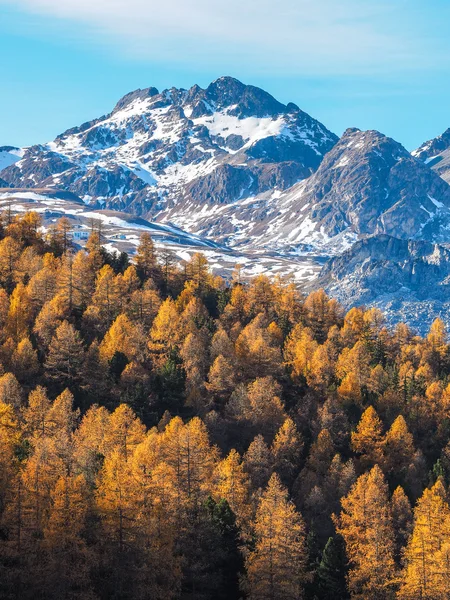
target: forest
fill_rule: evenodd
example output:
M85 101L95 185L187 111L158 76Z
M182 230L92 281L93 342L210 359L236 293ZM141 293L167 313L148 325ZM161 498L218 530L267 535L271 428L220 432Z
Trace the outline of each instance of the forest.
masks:
M420 337L405 324L389 327L379 309L359 307L346 312L320 289L304 297L293 283L260 276L244 282L238 264L230 282L212 274L201 252L180 265L169 251L156 250L150 235L142 233L135 257L108 253L102 246L101 223L94 223L85 249L78 249L71 241L71 222L64 217L44 231L38 212L2 215L0 230L0 598L18 600L322 600L444 600L450 598L450 347L444 322L436 320L425 337Z

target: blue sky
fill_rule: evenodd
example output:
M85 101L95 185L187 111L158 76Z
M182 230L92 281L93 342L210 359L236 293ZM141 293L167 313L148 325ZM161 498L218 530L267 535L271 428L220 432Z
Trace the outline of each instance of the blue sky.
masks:
M375 128L396 139L410 149L450 127L450 37L447 32L450 21L450 0L251 0L162 0L0 0L0 145L27 145L47 141L68 128L108 112L122 95L139 87L189 87L195 83L205 86L220 75L231 75L265 89L284 102L292 101L340 135L346 127Z

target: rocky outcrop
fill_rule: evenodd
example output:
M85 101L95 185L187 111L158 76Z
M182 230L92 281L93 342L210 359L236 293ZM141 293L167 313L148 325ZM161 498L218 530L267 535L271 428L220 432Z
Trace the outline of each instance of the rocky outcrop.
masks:
M416 150L412 152L412 155L424 162L445 180L450 183L450 127L441 135L433 139L426 142Z
M347 308L360 305L377 306L383 310L391 321L396 322L405 320L422 332L426 331L436 316L446 317L450 316L450 251L442 246L422 241L414 241L395 238L387 235L378 235L366 238L357 242L346 252L329 260L322 269L315 284L324 287L328 293L335 297Z

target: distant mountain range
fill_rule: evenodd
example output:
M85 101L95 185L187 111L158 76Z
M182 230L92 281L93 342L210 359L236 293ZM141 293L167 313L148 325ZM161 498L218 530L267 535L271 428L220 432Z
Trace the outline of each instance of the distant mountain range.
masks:
M348 306L358 302L385 304L395 321L402 311L388 308L386 297L402 288L402 298L413 304L433 299L432 314L444 311L449 300L447 279L448 275L450 230L450 129L410 154L401 144L375 131L346 130L341 139L294 104L283 105L265 91L224 76L203 89L195 85L189 90L172 88L161 92L152 87L132 92L121 99L111 113L65 132L51 142L22 149L0 147L0 187L22 189L56 189L72 192L90 210L119 210L155 222L172 224L187 232L230 248L270 252L302 261L302 256L330 258L318 280ZM408 318L420 328L421 316L409 311ZM406 276L420 267L424 279ZM400 283L394 291L391 284L395 279ZM439 255L439 261L428 258Z

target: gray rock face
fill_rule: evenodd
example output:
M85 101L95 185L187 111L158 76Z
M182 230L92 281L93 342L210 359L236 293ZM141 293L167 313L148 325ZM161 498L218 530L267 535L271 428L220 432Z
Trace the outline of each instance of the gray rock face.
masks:
M67 189L79 195L90 205L125 210L148 217L169 219L181 226L206 204L221 206L277 188L282 191L314 172L338 138L317 121L292 104L285 106L260 88L246 85L230 77L222 77L203 89L195 85L189 90L171 88L160 93L153 87L129 93L120 100L110 114L69 130L57 137L54 142L25 149L20 159L0 170L0 176L12 186L26 188L41 186Z
M295 242L313 242L320 246L332 246L336 244L342 249L346 244L342 244L343 238L354 240L359 237L381 233L407 238L444 242L448 241L450 230L450 186L427 166L409 154L400 144L376 131L362 131L351 129L345 132L341 139L325 157L317 170L311 177L288 190L277 200L282 214L276 217L277 241L282 244L283 238ZM297 233L292 234L297 226Z
M426 142L416 150L412 152L412 155L424 162L445 180L450 183L450 127L441 135L433 139Z
M437 316L448 318L450 314L450 251L442 246L422 241L403 240L382 234L356 242L352 247L341 255L330 259L321 270L317 284L322 286L334 297L338 298L347 308L360 305L377 306L383 310L392 322L407 321L423 333Z

